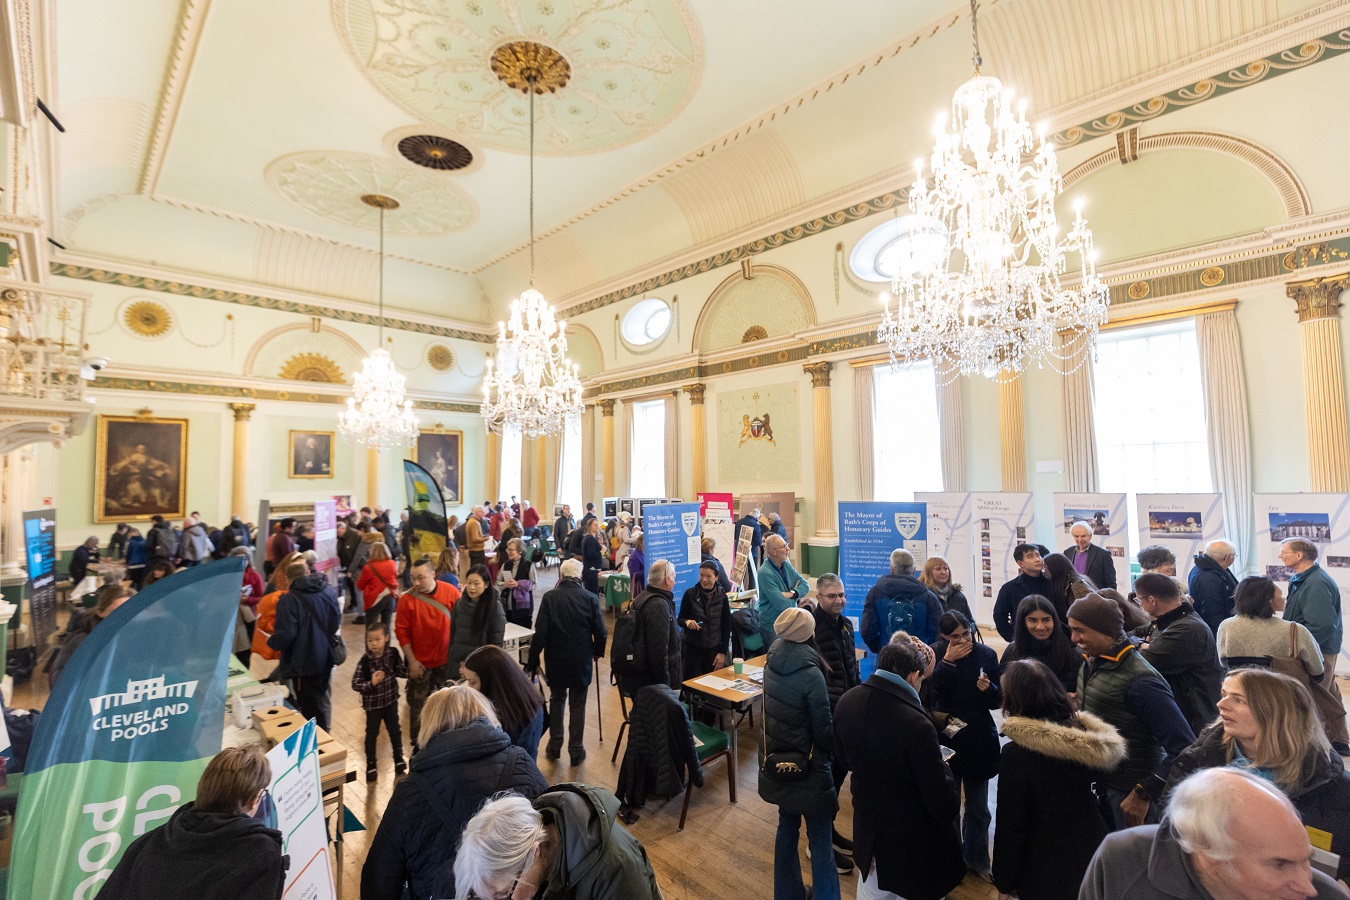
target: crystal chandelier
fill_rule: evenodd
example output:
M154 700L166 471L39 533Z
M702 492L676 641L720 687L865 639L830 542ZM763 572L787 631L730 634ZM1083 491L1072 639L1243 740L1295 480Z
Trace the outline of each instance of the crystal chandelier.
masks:
M484 398L480 409L487 428L494 432L513 431L528 437L559 433L573 426L583 410L582 389L575 366L567 358L566 322L556 317L556 311L534 287L534 151L536 94L557 88L542 86L538 69L531 64L516 72L515 85L528 94L530 105L530 286L512 304L509 322L499 323L495 360L488 358L484 378ZM499 76L507 82L507 75L499 71Z
M353 397L347 399L347 409L339 415L340 431L344 437L376 449L409 445L418 434L418 425L413 413L411 401L405 399L405 377L398 372L389 353L384 349L383 332L384 317L383 308L384 220L385 212L399 208L398 200L378 194L368 194L361 197L362 202L379 210L380 258L378 291L379 303L379 344L363 362L362 371L354 375Z
M889 250L894 304L883 294L884 313L877 339L888 347L893 366L931 364L943 383L964 375L981 374L996 381L1011 381L1031 362L1066 374L1080 368L1095 352L1098 329L1107 320L1109 293L1096 274L1091 234L1077 204L1073 226L1062 239L1053 203L1063 188L1056 158L1042 128L1037 146L1025 117L1025 99L1013 110L1013 94L996 79L981 75L975 0L971 2L975 76L954 92L950 131L940 116L935 132L931 179L924 179L922 162L916 163L916 180L910 192L911 223ZM1063 286L1068 254L1078 254L1077 286Z

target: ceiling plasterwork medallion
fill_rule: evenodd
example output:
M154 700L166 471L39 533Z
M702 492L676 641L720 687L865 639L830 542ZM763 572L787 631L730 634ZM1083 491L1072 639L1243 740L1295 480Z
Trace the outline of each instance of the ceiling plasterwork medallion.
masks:
M158 303L148 300L138 300L128 305L124 311L123 318L127 328L134 333L143 337L158 337L167 333L172 326L172 317L168 309Z
M339 384L344 382L344 375L339 365L327 356L311 353L300 353L286 360L279 373L280 379Z
M470 166L474 158L472 152L461 143L435 135L419 134L406 137L398 142L398 151L407 159L417 165L440 171L456 171Z
M1225 277L1225 270L1221 267L1214 266L1204 269L1200 275L1200 280L1201 284L1207 287L1213 287L1223 282Z
M268 183L286 199L305 210L329 220L378 233L380 210L361 201L363 195L386 195L399 201L399 208L385 216L386 233L406 237L438 237L461 230L474 222L479 214L474 200L453 182L428 171L419 170L396 161L360 153L309 151L282 157L269 165L266 174Z
M432 344L427 351L427 361L431 368L438 372L446 372L455 365L455 357L453 351L449 348L442 344Z
M703 63L702 37L686 0L634 0L605 4L479 0L444 0L435 4L388 0L330 0L335 26L353 58L374 85L407 112L451 134L462 135L487 147L524 152L529 144L528 99L493 72L495 68L518 80L528 66L539 65L540 82L557 93L537 102L537 153L548 155L583 154L625 145L654 133L684 107L697 89ZM530 46L553 51L542 55L520 49Z

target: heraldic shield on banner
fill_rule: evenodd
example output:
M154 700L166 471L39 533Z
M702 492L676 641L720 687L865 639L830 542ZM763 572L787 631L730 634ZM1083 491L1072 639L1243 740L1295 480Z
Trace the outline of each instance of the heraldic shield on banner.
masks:
M916 512L896 512L894 516L895 525L898 532L907 540L915 537L922 525L922 515Z

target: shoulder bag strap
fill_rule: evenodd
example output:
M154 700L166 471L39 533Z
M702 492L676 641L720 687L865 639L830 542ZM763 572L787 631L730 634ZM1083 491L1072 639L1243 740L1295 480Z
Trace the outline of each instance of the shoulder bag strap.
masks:
M434 608L444 615L449 620L451 620L451 611L438 601L421 593L411 590L405 592L405 596L410 596Z
M462 827L463 823L457 823L445 802L436 792L426 777L419 773L414 772L409 775L407 780L415 785L428 802L449 833L453 833L458 829Z
M1298 659L1299 657L1297 642L1297 623L1289 622L1289 656L1293 659Z

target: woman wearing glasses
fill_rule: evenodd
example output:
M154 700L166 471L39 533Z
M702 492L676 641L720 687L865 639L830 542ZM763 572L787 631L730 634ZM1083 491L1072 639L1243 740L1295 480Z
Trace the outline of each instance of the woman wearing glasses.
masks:
M479 691L462 684L443 688L429 697L420 715L419 752L412 757L409 777L397 784L379 823L362 870L360 897L364 900L399 900L406 896L422 898L455 896L452 871L461 834L483 802L505 790L535 797L545 790L546 782L528 752L511 744L490 702Z
M988 804L988 783L998 772L1000 749L998 732L990 712L1001 705L999 681L1000 671L997 654L985 645L975 643L971 624L962 613L950 611L943 614L938 623L940 638L932 647L938 659L931 682L938 710L947 716L945 727L940 726L941 742L956 752L949 763L953 774L961 783L964 800L962 823L962 853L968 869L987 881L991 881L988 833L991 817Z
M488 801L465 827L454 865L456 895L465 900L531 900L536 897L581 900L620 898L627 900L658 900L661 896L643 846L615 820L620 802L606 788L566 782L544 790L533 802L515 795Z

